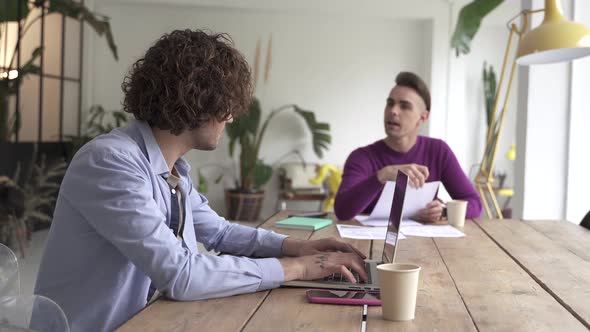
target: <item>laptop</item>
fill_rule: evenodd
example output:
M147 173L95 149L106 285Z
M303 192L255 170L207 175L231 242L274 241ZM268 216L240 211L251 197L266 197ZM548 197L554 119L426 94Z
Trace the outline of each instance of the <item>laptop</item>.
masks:
M332 275L323 279L307 281L299 280L291 281L283 283L282 286L296 287L317 288L352 290L379 290L378 274L376 269L377 265L385 263L394 263L398 245L398 236L400 229L401 220L403 213L403 209L408 181L408 176L402 172L398 172L393 196L388 225L381 257L381 260L365 260L365 266L369 279L364 283L351 283L339 274Z

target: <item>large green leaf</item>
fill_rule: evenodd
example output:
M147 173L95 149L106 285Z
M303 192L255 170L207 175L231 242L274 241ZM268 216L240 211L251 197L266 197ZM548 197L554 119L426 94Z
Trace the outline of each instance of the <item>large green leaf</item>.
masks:
M294 108L296 113L300 115L305 121L312 135L312 140L313 148L315 153L319 158L323 158L323 152L327 150L331 142L330 127L328 123L317 122L315 118L315 114L311 111L307 111L302 109L295 105Z
M456 50L456 56L469 53L471 43L481 24L482 19L503 2L505 0L473 0L472 2L466 5L460 10L456 26L451 41L451 47Z
M87 22L99 36L105 35L108 45L115 59L118 60L117 46L115 44L108 17L94 15L84 4L71 0L52 0L49 2L48 13L60 13L69 17Z
M15 22L19 20L18 9L20 3L21 9L20 18L22 19L26 17L29 13L28 0L0 0L0 23L7 22Z
M494 106L496 95L496 75L493 67L491 64L488 69L486 62L484 65L482 77L484 86L485 107L488 130L492 121L493 106Z
M198 185L197 190L199 193L206 194L208 191L208 182L200 170L199 169L197 173L198 175Z
M226 124L226 132L229 138L229 148L230 156L233 156L236 141L239 140L241 144L254 144L260 122L261 114L261 108L258 99L254 98L250 104L248 113L242 116L234 118L233 122Z
M258 190L270 180L272 176L273 171L272 167L266 164L261 160L258 160L258 161L255 168L254 177L254 190Z

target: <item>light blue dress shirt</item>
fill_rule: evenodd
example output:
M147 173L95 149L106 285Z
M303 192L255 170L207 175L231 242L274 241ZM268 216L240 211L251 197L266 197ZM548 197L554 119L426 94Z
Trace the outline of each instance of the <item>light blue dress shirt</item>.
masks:
M170 172L149 126L143 121L134 121L128 126L98 137L81 148L72 161L62 182L46 247L41 263L34 293L49 297L61 306L68 318L72 331L111 331L146 306L146 298L151 280L167 298L184 301L221 297L278 287L284 279L282 267L276 258L249 258L238 256L261 257L279 257L285 236L276 233L230 223L218 215L209 207L208 202L193 186L189 175L190 165L182 158L174 164L181 178L179 187L185 200L186 224L181 243L170 230L170 188L165 179ZM202 242L207 249L235 255L214 256L197 252L197 241Z

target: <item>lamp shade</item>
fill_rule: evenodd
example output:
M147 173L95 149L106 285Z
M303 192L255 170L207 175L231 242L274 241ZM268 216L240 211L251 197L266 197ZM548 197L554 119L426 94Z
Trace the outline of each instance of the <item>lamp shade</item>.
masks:
M567 20L562 14L560 7L555 0L546 0L545 17L541 25L530 31L523 36L519 44L516 62L521 65L543 64L568 61L585 56L590 55L590 29L582 24Z

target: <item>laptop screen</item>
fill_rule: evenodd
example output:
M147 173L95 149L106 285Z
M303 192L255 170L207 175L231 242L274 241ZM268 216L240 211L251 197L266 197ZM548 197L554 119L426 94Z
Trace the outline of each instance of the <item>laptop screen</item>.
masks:
M388 225L385 241L382 257L382 263L393 263L395 258L395 251L397 244L398 236L400 228L404 202L408 180L408 176L402 172L398 170L392 202Z

